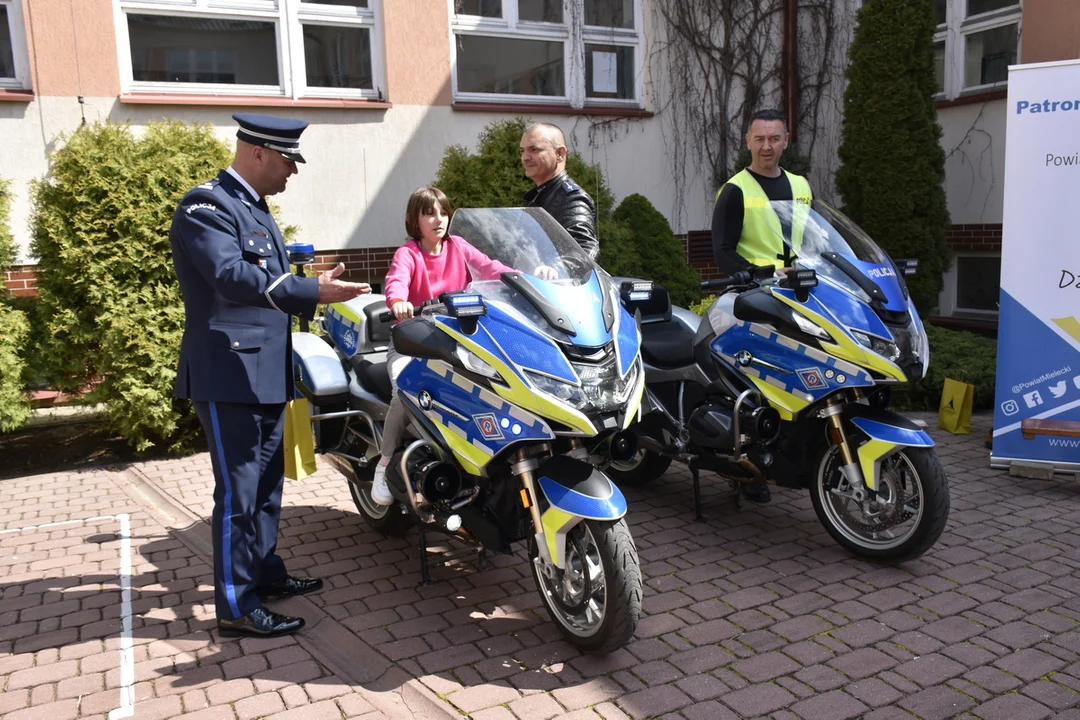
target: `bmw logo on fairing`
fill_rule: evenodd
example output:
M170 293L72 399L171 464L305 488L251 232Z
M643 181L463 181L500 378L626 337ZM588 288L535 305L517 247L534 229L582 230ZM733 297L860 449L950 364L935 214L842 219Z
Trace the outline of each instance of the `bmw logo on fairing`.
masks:
M735 356L736 363L740 366L745 367L751 364L753 357L749 351L745 350L740 350Z
M418 394L418 402L421 408L426 411L432 408L432 396L428 391L424 390Z

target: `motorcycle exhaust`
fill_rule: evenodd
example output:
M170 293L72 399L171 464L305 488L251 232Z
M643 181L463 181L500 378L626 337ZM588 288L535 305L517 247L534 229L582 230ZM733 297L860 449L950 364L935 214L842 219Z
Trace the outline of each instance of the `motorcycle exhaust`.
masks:
M631 431L623 430L612 436L610 443L610 456L613 461L624 462L632 459L638 450L637 435Z

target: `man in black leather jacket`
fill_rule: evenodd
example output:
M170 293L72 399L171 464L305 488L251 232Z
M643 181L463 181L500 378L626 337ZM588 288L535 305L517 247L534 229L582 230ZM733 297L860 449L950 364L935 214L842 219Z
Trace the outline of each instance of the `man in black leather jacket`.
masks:
M526 176L535 182L537 187L524 194L522 202L525 207L542 207L569 232L590 258L595 260L600 251L595 226L595 202L565 171L567 150L563 133L557 126L546 123L533 123L526 127L520 143L521 157Z

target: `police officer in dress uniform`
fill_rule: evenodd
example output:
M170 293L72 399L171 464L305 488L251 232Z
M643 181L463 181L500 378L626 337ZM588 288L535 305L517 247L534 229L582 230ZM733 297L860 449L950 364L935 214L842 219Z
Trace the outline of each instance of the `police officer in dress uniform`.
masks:
M535 182L537 187L524 194L522 204L527 207L534 206L544 208L575 239L590 258L595 260L599 253L599 246L595 226L595 205L593 200L567 173L565 169L567 150L563 133L556 125L545 123L534 123L527 126L520 141L521 159L527 177Z
M284 468L283 425L285 402L293 396L291 336L291 314L312 318L318 303L340 302L370 291L370 285L337 280L345 268L342 264L314 278L292 275L282 237L264 198L279 193L303 161L298 141L308 122L261 115L237 114L237 146L233 164L214 179L188 191L174 214L170 234L174 265L181 289L186 313L176 384L176 396L192 400L208 441L215 479L213 526L216 621L222 636L275 636L295 632L305 625L303 619L276 614L263 607L261 600L287 597L322 589L321 579L290 577L276 551Z
M798 225L798 213L791 214L797 222L783 222L769 203L776 201L794 201L803 207L808 207L812 201L811 187L804 177L780 169L779 162L789 138L784 115L777 110L762 110L753 115L745 138L752 157L751 165L735 175L718 191L712 219L711 231L715 263L719 269L729 276L753 266L773 266L783 273L790 265L784 238L797 247L799 238L792 238L792 224ZM768 485L761 483L748 483L743 486L745 497L760 504L768 503L772 497ZM795 227L796 235L802 231Z

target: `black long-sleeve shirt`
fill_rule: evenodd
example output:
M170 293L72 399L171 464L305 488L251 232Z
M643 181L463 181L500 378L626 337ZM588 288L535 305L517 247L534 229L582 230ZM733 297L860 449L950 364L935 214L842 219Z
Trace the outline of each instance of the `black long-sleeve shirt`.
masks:
M744 213L743 192L738 186L729 182L723 188L714 207L711 229L715 265L728 276L751 267L751 263L738 253L737 249L742 233ZM774 201L794 200L789 180L783 172L776 178L765 176L748 170L764 191L769 200ZM790 233L790 228L784 227L785 236Z

